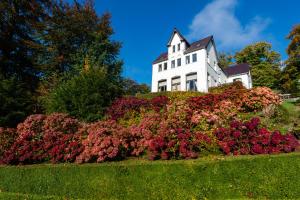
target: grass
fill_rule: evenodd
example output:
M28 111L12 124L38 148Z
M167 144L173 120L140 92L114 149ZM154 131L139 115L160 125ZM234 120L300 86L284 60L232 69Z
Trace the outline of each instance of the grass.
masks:
M0 199L70 199L74 198L85 199L234 199L256 198L271 199L295 199L300 197L300 153L292 153L290 154L251 156L229 157L208 157L195 160L161 161L157 161L153 162L139 159L108 163L79 165L73 164L18 166L4 166L0 167Z

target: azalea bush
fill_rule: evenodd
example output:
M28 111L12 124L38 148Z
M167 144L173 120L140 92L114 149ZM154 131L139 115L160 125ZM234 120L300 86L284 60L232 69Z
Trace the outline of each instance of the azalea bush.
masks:
M78 134L81 126L79 121L64 114L59 114L55 113L50 115L30 115L24 122L19 124L17 128L17 137L10 149L5 152L2 161L7 164L26 164L37 163L47 161L51 161L55 163L60 162L73 162L82 150L81 139L81 135Z
M259 118L252 118L251 120L246 122L236 121L232 121L229 128L218 128L215 132L220 147L223 152L227 155L231 154L235 155L258 154L266 154L286 152L286 153L294 151L299 145L298 141L293 135L289 134L283 135L278 131L271 132L264 128L259 127L260 123Z
M10 147L11 147L15 140L17 136L16 129L12 128L4 128L0 127L0 159L6 150L7 151Z
M176 93L167 96L157 95L152 98L125 97L115 100L107 111L105 119L92 123L82 123L68 115L55 113L50 115L31 115L15 129L6 129L0 128L0 151L1 163L10 164L26 164L46 162L72 162L81 163L120 160L130 157L147 156L150 160L161 159L185 159L196 158L205 154L220 153L237 155L242 154L263 154L295 151L299 143L291 134L282 135L279 131L270 131L262 127L258 118L254 118L246 122L239 121L241 115L254 115L258 110L273 116L273 110L277 108L280 103L279 97L268 88L260 87L247 90L239 84L230 84L212 93L195 95Z

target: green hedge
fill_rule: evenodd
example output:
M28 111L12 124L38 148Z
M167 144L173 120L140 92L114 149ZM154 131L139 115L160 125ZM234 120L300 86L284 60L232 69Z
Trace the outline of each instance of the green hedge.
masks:
M43 165L8 167L0 167L0 197L3 199L17 199L14 194L21 196L21 194L32 196L36 200L40 196L47 196L43 199L53 199L62 197L66 198L99 199L202 199L206 198L211 199L253 198L276 199L295 199L300 197L300 153L292 153L290 154L255 156L225 157L216 157L204 158L196 160L162 161L129 160L120 162L97 164L76 165L72 164L50 165Z

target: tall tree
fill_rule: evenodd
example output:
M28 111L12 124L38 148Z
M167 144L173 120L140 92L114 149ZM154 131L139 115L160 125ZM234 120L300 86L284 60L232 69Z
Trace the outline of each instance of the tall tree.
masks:
M287 50L288 56L289 56L287 61L286 62L286 66L283 70L282 75L280 80L283 92L284 91L285 92L297 94L299 95L300 93L300 24L293 27L293 28L287 37L290 41L290 43L288 46Z
M39 58L40 63L43 67L44 77L42 88L46 93L56 85L61 77L65 77L66 72L70 75L70 72L78 74L79 73L87 59L92 67L96 66L106 67L108 72L118 76L120 75L122 63L116 59L120 48L120 43L111 41L110 37L114 33L110 25L110 14L106 13L102 16L98 16L94 8L93 2L88 0L81 4L75 1L72 5L61 0L53 5L51 17L46 21L47 25L47 28L42 36L42 40L44 41L44 47L42 54Z
M244 49L236 53L234 57L237 63L247 63L251 65L251 70L253 82L253 86L266 86L275 89L279 88L278 78L280 77L280 54L273 50L271 44L264 42L259 42L245 47Z
M139 93L141 94L145 94L150 92L150 87L148 85L144 84L139 84L135 81L131 79L127 78L122 81L122 82L124 93L124 94L129 95L135 95Z
M0 126L13 126L24 118L28 114L33 112L32 108L34 107L35 91L39 82L40 68L36 59L41 47L42 43L37 37L37 33L41 31L44 27L43 21L48 17L48 9L51 4L51 0L33 0L29 1L25 0L1 0L0 3L0 102L1 106L0 119Z
M219 53L218 56L219 66L224 69L233 64L233 56L227 53L223 52Z

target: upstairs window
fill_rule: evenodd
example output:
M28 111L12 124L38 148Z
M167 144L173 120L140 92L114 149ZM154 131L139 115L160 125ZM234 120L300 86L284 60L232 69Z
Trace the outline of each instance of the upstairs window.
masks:
M175 45L173 45L173 54L175 51Z
M175 60L172 60L171 63L171 68L175 68Z
M197 62L197 54L195 53L196 54L192 54L192 60L193 62Z
M186 76L186 87L187 91L197 91L197 73L192 73L194 74L190 74Z
M167 62L165 62L164 65L164 70L167 70Z
M188 56L190 55L186 56L186 64L190 64L190 56Z
M180 51L180 42L177 46L178 51Z
M159 64L158 69L159 72L163 71L162 70L162 64Z
M177 66L180 67L181 65L181 58L178 58L177 61Z

